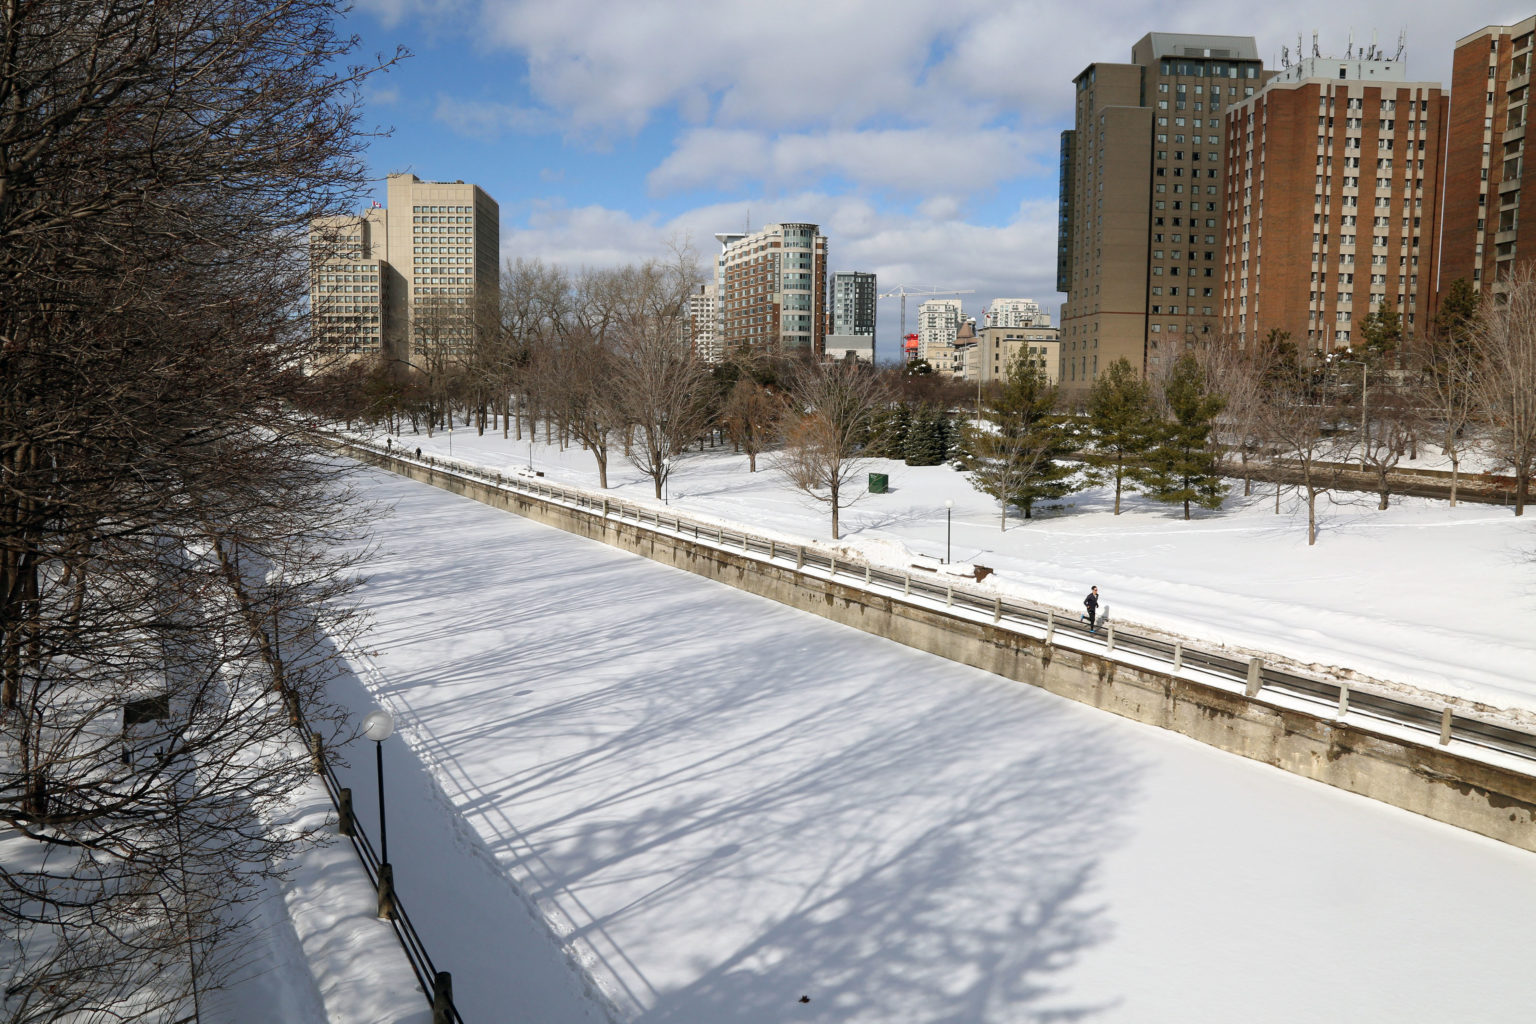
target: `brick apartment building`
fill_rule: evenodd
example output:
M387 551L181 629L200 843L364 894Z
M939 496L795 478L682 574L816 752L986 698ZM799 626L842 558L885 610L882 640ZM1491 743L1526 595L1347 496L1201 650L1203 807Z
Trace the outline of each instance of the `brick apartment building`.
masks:
M1439 83L1406 81L1400 60L1308 57L1276 73L1257 94L1230 108L1225 127L1222 329L1249 344L1278 329L1289 333L1294 344L1308 351L1348 348L1358 321L1387 301L1401 311L1405 333L1420 328L1434 309L1440 169L1447 103Z
M1536 225L1536 169L1523 160L1536 16L1511 25L1485 27L1458 40L1454 49L1448 135L1444 175L1444 222L1440 253L1439 291L1441 295L1459 277L1482 289L1492 287L1512 270L1516 261L1536 256L1536 235L1529 228L1521 245L1520 222Z

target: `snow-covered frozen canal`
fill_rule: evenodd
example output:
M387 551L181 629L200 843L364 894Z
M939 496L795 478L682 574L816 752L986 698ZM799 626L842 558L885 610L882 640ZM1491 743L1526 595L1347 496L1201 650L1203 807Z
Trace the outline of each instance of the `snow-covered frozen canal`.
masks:
M361 713L378 702L396 713L399 736L385 742L390 851L400 892L471 1024L511 1021L780 1022L1218 1022L1515 1020L1529 1013L1529 952L1536 947L1536 856L812 617L381 472L367 471L361 488L396 511L379 525L363 597L377 624L337 697ZM372 744L348 750L360 817L375 831Z

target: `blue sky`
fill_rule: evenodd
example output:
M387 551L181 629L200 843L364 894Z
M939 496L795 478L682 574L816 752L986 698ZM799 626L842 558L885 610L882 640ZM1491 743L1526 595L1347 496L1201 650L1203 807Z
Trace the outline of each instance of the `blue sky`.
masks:
M1536 12L1506 2L1439 3L1362 0L1347 9L1314 0L1242 10L1228 0L1153 3L1116 0L1086 4L960 0L779 0L773 3L666 0L359 0L345 27L361 36L363 54L407 46L415 55L366 89L368 121L394 130L368 152L381 203L383 174L397 171L480 184L501 204L502 258L535 257L571 265L609 265L662 255L671 241L687 239L706 261L716 248L712 233L782 220L817 221L829 238L832 268L877 272L881 289L975 289L961 299L973 316L995 297L1030 297L1053 309L1058 138L1071 121L1072 78L1092 61L1127 62L1131 45L1148 31L1199 31L1254 36L1266 64L1316 30L1325 55L1372 40L1393 50L1403 30L1409 79L1448 82L1453 41L1485 25L1511 23ZM894 352L898 304L891 298L880 306L880 346Z

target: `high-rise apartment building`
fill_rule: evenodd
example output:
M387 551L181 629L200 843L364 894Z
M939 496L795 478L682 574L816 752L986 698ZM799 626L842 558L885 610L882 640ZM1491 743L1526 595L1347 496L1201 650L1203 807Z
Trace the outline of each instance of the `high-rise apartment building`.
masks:
M1093 63L1076 77L1075 127L1063 134L1058 252L1058 287L1068 293L1062 312L1061 381L1067 388L1085 388L1099 372L1123 356L1144 372L1154 371L1187 341L1213 331L1218 324L1221 278L1223 117L1229 106L1256 93L1266 77L1252 37L1151 33L1133 45L1130 64Z
M423 352L454 358L471 344L475 317L489 315L498 292L499 256L499 204L472 183L423 181L408 173L388 176L385 207L376 206L359 217L326 218L312 224L312 309L316 336L323 355L342 357L380 356L412 365Z
M832 333L841 336L874 336L876 332L876 305L877 289L876 274L866 272L840 271L832 274L832 294L831 301Z
M1521 245L1520 223L1536 224L1536 161L1529 165L1523 160L1536 16L1511 25L1485 27L1457 41L1454 51L1444 174L1444 227L1441 241L1438 289L1441 294L1459 277L1481 289L1493 287L1511 272L1516 262L1536 256L1536 234L1528 227Z
M827 306L827 240L813 223L783 223L769 225L754 233L717 233L722 248L716 264L716 282L719 287L721 338L726 353L743 347L758 351L821 355L822 340L831 324Z
M720 327L718 287L715 283L707 283L698 286L688 299L685 311L686 337L695 355L707 362L717 363L722 360L724 353Z
M928 299L918 306L918 320L919 356L936 370L953 366L954 346L965 319L961 300L953 299Z
M1226 116L1222 327L1248 345L1279 329L1306 352L1350 347L1358 321L1388 301L1400 312L1405 333L1419 329L1433 310L1441 149L1447 104L1440 83L1407 81L1401 61L1384 59L1307 57L1275 74L1255 96L1236 103ZM1172 308L1190 303L1166 296Z
M985 310L983 320L983 328L1000 327L1018 328L1033 326L1049 326L1051 318L1049 313L1044 312L1035 300L1027 298L996 298Z

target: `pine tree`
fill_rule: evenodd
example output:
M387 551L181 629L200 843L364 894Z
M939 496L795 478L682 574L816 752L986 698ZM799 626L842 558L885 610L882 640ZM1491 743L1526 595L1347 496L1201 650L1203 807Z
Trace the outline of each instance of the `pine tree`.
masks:
M1144 475L1143 458L1155 441L1158 425L1153 411L1151 387L1127 359L1121 358L1109 367L1095 382L1089 395L1089 428L1092 445L1084 454L1084 461L1114 483L1114 514L1120 514L1123 482L1128 478L1134 481Z
M1071 492L1070 479L1076 470L1060 460L1076 451L1079 444L1066 419L1056 413L1058 389L1037 369L1021 358L1012 361L1002 387L985 406L990 427L968 428L964 444L971 453L969 469L973 486L999 501L1004 530L1009 504L1017 505L1029 519L1036 501L1058 498Z
M1378 368L1394 357L1403 337L1401 315L1390 300L1383 299L1375 312L1369 314L1356 323L1357 331L1364 345L1364 353L1366 360Z
M908 433L910 429L910 410L904 402L898 402L881 409L873 418L870 425L867 452L870 457L879 458L900 459L904 457Z
M947 417L940 408L926 404L918 407L907 432L903 455L906 464L914 466L929 466L942 464L946 459L950 445L948 438L949 428Z
M1164 424L1155 445L1148 453L1146 482L1151 496L1160 501L1183 504L1185 520L1189 519L1191 503L1207 508L1219 507L1227 489L1219 471L1220 455L1209 443L1215 418L1225 406L1225 399L1209 390L1203 369L1193 354L1185 353L1175 364L1163 390L1172 419Z

